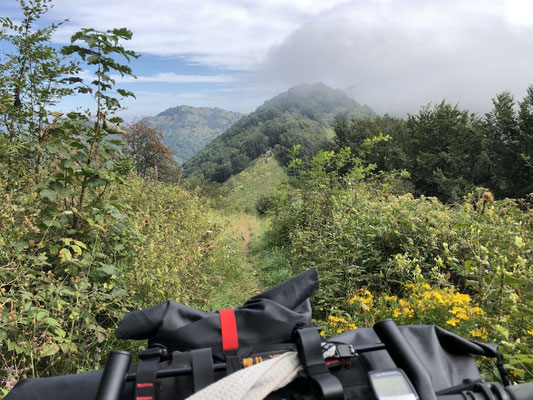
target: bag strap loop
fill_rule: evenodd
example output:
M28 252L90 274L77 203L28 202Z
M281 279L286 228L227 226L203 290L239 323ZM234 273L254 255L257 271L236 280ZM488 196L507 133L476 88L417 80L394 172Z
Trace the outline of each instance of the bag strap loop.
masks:
M234 350L238 349L239 346L238 341L238 337L235 313L233 309L225 309L219 311L221 330L222 343L222 347L223 351Z
M341 382L334 376L330 373L328 368L325 363L322 352L321 339L317 326L306 327L297 328L294 333L296 342L298 349L298 355L306 373L316 385L319 390L321 396L326 400L344 400L344 391Z
M213 383L215 380L213 365L213 358L211 348L206 348L202 349L190 350L191 358L192 373L193 377L194 391L197 392Z
M158 345L156 346L145 350L139 354L140 362L137 368L135 387L135 400L156 400L157 378L157 373L160 360L167 357L168 353L167 349Z

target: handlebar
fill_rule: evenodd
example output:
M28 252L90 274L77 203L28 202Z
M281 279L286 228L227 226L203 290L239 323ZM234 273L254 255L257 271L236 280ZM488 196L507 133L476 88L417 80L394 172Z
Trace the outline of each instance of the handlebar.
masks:
M527 400L533 398L533 382L528 382L517 385L508 386L504 389L510 394L512 400Z
M437 396L437 400L531 400L533 397L533 382L522 383L522 384L503 387L500 384L492 382L493 383L482 384L478 387L482 387L486 390L474 391L470 390L455 394L450 394Z
M524 383L519 385L508 386L502 387L499 383L493 382L482 383L484 382L473 383L470 387L456 387L457 391L455 394L452 388L439 395L434 392L430 377L426 369L425 369L413 350L403 336L394 322L389 318L374 325L374 330L382 342L386 347L388 352L396 365L405 372L414 386L421 400L533 400L533 382Z

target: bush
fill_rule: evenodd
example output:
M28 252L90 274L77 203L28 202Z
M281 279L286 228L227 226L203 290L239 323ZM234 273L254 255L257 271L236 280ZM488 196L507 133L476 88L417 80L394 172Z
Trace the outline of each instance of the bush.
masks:
M359 161L352 161L354 168L342 175L330 165L338 165L347 154L318 154L311 170L299 172L292 188L286 188L272 214L272 225L266 236L272 248L289 249L291 258L288 263L293 273L312 267L318 268L322 287L313 300L315 317L325 321L331 315L338 318L353 314L353 305L345 302L347 293L357 294L361 287L378 296L404 296L405 283L428 284L440 290L455 290L468 296L484 311L477 320L484 320L488 340L503 343L505 352L512 357L509 364L518 380L533 376L533 337L531 330L533 324L532 301L529 294L533 292L533 213L520 209L514 200L494 201L492 195L484 189L479 189L466 197L462 203L444 205L435 198L414 198L411 194L394 195L386 176L374 174ZM438 323L450 328L444 312ZM391 315L386 302L378 305L388 311L377 316ZM358 324L374 322L359 318L348 322ZM471 335L473 328L464 332Z
M356 326L372 326L377 322L387 318L393 318L396 323L404 325L413 324L430 324L442 326L462 336L469 336L484 340L488 339L483 309L475 305L468 294L461 293L450 287L444 288L432 287L427 283L406 283L400 296L385 294L374 294L364 287L347 297L343 305L344 313L340 310L337 316L333 313L329 316L326 325L328 334L334 334L341 333Z

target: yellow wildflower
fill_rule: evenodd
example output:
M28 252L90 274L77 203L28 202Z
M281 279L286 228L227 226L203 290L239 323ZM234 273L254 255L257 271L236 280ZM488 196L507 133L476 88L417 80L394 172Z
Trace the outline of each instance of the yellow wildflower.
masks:
M469 319L468 315L465 312L461 312L457 314L457 318L464 320L468 320Z
M409 318L414 316L414 310L412 308L408 307L404 307L402 310L404 316Z
M454 317L450 319L451 320L446 321L446 323L455 327L458 322L461 322Z
M445 304L444 298L443 297L439 292L435 291L433 293L433 297L436 299L439 304Z
M472 309L471 307L471 312L475 314L478 314L483 315L484 313L484 311L479 307L473 307Z
M476 338L480 338L484 340L486 340L488 337L488 333L486 328L482 328L478 330L471 330L471 333L472 337Z
M340 323L347 323L347 322L343 317L329 316L328 318L328 322L333 325L336 325Z

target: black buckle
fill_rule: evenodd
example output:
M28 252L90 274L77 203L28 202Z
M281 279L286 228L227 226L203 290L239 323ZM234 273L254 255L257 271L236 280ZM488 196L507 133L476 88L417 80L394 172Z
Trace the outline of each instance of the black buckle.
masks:
M338 358L344 359L353 357L355 354L355 350L353 346L352 345L342 344L337 344L336 347L336 352L335 357Z
M144 360L153 358L166 359L168 356L168 351L166 347L160 345L156 345L153 347L151 347L139 353L139 358L140 360Z

